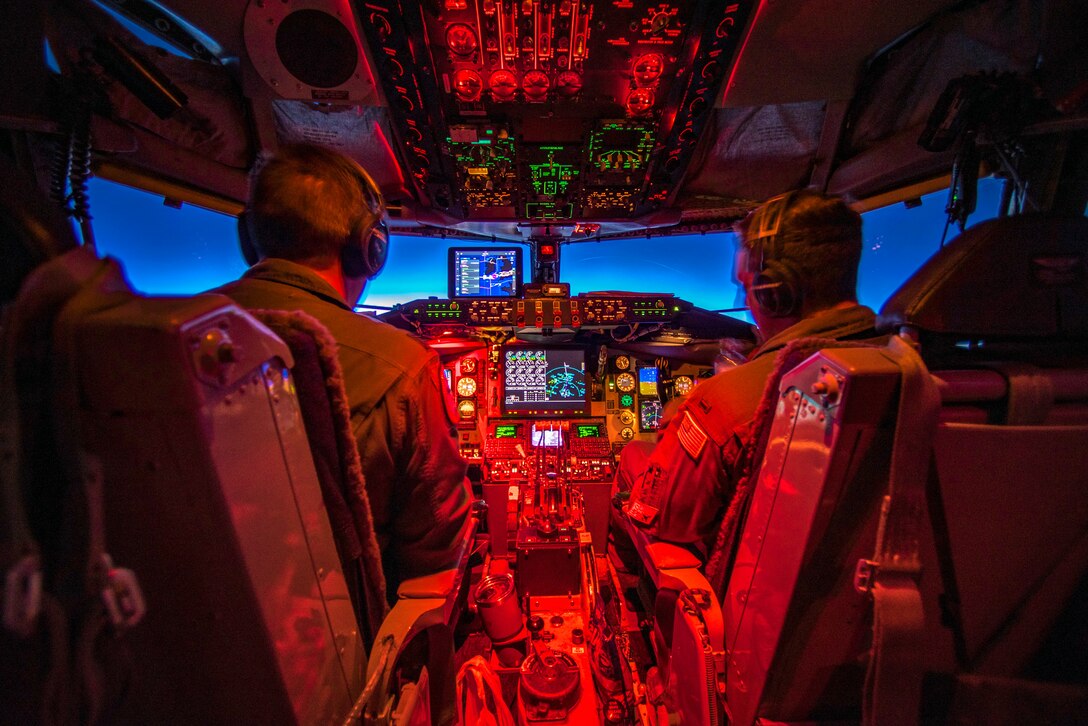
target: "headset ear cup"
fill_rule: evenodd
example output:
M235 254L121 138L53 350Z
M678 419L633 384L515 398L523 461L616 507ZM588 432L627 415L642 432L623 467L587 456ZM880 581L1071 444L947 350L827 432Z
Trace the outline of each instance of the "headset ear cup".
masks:
M753 293L757 301L770 317L786 317L796 314L801 309L801 295L800 280L795 269L788 263L773 260L766 263L763 271L756 275L753 281Z
M243 257L247 265L251 267L259 262L261 257L254 244L251 218L249 210L244 210L238 215L237 222L237 230L240 248Z
M363 277L370 279L378 275L384 266L388 252L388 237L384 230L384 225L378 224L372 228L361 238L355 236L344 247L341 254L341 261L344 273L348 277L359 278Z
M380 274L387 260L389 245L388 233L385 225L379 222L371 231L366 249L367 249L368 266L370 270L368 277L373 278Z

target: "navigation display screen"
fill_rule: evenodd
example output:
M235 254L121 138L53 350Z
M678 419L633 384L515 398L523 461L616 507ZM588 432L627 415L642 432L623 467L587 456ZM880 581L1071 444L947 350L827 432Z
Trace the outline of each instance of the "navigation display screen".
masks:
M567 414L584 414L588 408L584 351L579 349L536 348L531 347L510 347L503 349L502 366L503 393L502 408L504 413L534 413L560 415Z
M662 405L660 401L655 398L650 400L644 400L640 402L640 429L643 431L654 431L660 428L662 412Z
M520 294L522 277L522 251L520 247L506 248L449 248L449 298L469 297L515 297Z

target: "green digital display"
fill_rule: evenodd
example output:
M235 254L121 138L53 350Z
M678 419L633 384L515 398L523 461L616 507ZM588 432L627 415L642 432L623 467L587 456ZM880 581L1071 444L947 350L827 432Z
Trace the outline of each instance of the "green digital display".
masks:
M630 394L623 394L620 398L620 405L624 407L631 407L634 402L633 396Z
M600 437L600 429L599 425L578 424L576 434L578 438L593 438Z
M517 425L497 425L495 428L494 435L496 439L501 438L515 438L517 435Z
M588 148L590 162L599 171L605 173L622 173L640 170L645 167L654 143L654 129L650 125L621 121L604 121L590 136Z

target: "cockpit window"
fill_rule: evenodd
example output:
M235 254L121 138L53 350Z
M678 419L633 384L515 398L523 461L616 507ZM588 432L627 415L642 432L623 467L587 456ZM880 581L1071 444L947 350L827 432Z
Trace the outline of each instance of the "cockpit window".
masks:
M136 290L149 294L192 294L204 291L238 278L246 269L237 240L235 217L188 205L177 208L164 204L163 197L97 178L91 180L89 188L97 248L101 254L113 256L121 261L130 282Z
M451 247L480 246L473 244L471 240L393 236L390 240L387 262L381 273L367 284L360 302L360 308L385 308L417 299L432 297L445 298L448 294L448 252ZM524 249L523 283L528 281L526 274L529 251ZM520 246L514 243L495 246L499 249Z
M560 275L562 280L570 283L572 293L612 290L673 293L701 307L712 310L730 309L737 305L737 287L732 278L732 264L734 249L732 233L714 233L704 235L640 238L581 243L563 246Z
M193 294L238 278L246 268L237 245L235 218L189 205L176 208L163 204L163 197L95 178L90 185L95 231L100 252L120 259L134 288L148 294ZM608 290L672 293L708 310L726 310L744 305L732 276L733 238L731 233L626 239L563 245L560 275L574 293ZM946 190L924 196L916 205L898 204L864 213L864 241L858 288L860 302L876 309L926 260L940 248L945 219ZM466 245L464 240L393 237L386 269L365 289L361 306L389 307L415 299L446 296L448 248ZM997 216L1002 182L991 178L980 181L977 210L970 220L970 225ZM959 231L948 230L948 241Z
M949 196L947 189L926 195L912 205L898 204L872 210L863 214L863 245L858 284L858 300L878 311L891 294L927 260L940 249L945 232L947 216L944 209ZM998 216L1003 181L990 177L979 181L976 210L967 221L969 226ZM959 230L953 226L947 229L946 243L958 236Z

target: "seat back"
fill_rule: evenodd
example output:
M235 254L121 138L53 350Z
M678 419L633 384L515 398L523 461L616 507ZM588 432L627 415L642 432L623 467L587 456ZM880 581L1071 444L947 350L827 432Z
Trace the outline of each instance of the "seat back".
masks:
M68 609L73 652L63 654L70 672L56 672L53 692L79 691L81 682L98 681L77 706L111 723L324 723L345 717L361 690L366 658L320 493L290 373L291 353L271 332L225 298L147 299L130 293L115 263L97 260L86 250L77 250L39 268L23 288L21 328L45 330L50 347L44 369L20 378L20 397L47 404L53 436L35 453L61 461L60 472L47 481L29 480L32 522L44 532L50 523L61 522L60 536L43 544L47 586ZM95 607L114 622L92 632L83 627L85 593L117 592L114 563L134 571L139 587L128 582L117 613ZM122 633L128 656L95 663L104 646L111 649ZM148 610L142 622L128 617L140 592ZM26 351L22 367L41 359L40 351Z
M890 300L882 315L887 325L915 336L941 401L935 424L908 448L922 477L913 483L925 500L910 519L920 571L880 559L878 542L888 540L886 511L902 503L888 487L897 433L918 423L897 394L905 378L894 354L871 348L824 350L782 377L776 410L722 600L728 657L727 702L733 722L872 720L880 707L871 701L880 674L900 677L899 690L918 688L888 723L915 723L920 720L1018 723L1076 721L1088 705L1088 667L1083 618L1088 609L1088 292L1085 283L1088 221L1037 218L993 221L969 231L929 263ZM907 637L895 641L875 618L873 580L883 569L907 583L916 600Z
M349 407L335 341L319 321L301 311L255 310L251 313L288 345L294 360L291 370L324 502L333 526L333 534L367 649L371 649L381 623L388 611L385 580L360 458L352 431Z

